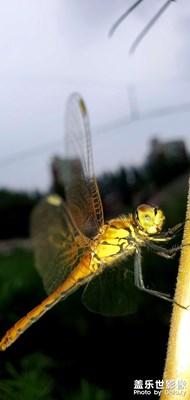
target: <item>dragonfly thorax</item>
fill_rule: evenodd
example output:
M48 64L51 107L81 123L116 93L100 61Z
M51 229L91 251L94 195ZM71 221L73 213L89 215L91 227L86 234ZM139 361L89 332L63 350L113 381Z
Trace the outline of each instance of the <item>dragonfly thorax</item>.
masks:
M125 255L131 255L139 247L146 246L147 240L151 240L152 236L161 232L165 218L164 214L159 208L143 204L137 208L134 216L131 214L109 221L104 227L101 233L97 239L95 253L98 260L102 260L110 262L114 262L115 258Z
M135 243L139 240L142 246L143 241L142 236L136 232L140 229L136 225L136 223L131 213L127 216L121 217L118 219L111 220L104 226L104 230L97 239L97 243L96 247L95 252L97 259L106 261L110 262L114 262L116 258L120 257L125 254L128 255L132 254L135 250ZM137 236L140 238L138 240Z

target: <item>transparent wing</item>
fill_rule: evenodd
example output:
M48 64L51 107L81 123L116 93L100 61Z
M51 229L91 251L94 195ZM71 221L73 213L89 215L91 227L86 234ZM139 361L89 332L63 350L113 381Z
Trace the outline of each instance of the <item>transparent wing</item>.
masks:
M57 195L51 195L41 200L41 201L33 211L31 219L31 235L32 235L37 269L43 280L44 287L48 293L52 293L58 286L62 284L70 273L80 261L80 257L90 249L91 241L79 232L74 223L65 202Z
M67 109L66 120L65 151L66 157L64 163L64 174L63 179L67 202L74 221L79 230L85 235L90 238L92 238L98 233L99 229L104 223L102 205L96 179L94 175L92 153L90 129L87 111L85 104L81 97L77 94L73 94L69 100Z
M125 315L135 313L143 306L143 300L147 301L146 300L146 296L134 285L134 275L132 271L126 268L126 263L120 263L120 264L106 269L99 275L92 280L85 288L82 297L82 301L85 306L90 310L94 312L109 316L110 315L114 316ZM129 263L129 260L126 261Z

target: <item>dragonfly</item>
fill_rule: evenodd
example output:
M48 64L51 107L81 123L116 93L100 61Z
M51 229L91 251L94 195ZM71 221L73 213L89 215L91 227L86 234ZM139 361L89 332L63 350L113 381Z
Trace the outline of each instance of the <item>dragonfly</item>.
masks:
M31 232L37 269L42 278L48 297L15 324L5 335L0 342L0 350L4 350L14 342L28 328L56 304L70 295L82 285L86 285L83 297L83 301L86 306L94 311L103 312L106 299L102 298L103 307L96 308L97 304L93 305L92 297L97 299L96 294L90 294L97 288L97 283L93 286L95 281L104 286L101 279L105 271L114 271L115 279L110 274L110 281L117 281L117 277L120 276L117 266L120 260L125 261L129 256L134 255L134 271L132 272L125 266L125 278L128 283L125 295L127 300L131 293L131 284L142 291L173 302L169 295L146 287L143 280L141 257L141 249L145 247L166 258L171 258L177 252L175 248L168 249L162 246L174 237L180 228L180 223L167 231L163 231L165 216L162 210L158 207L142 203L133 214L123 215L105 222L102 204L93 166L91 135L87 108L84 101L79 94L75 93L69 98L66 113L65 158L63 162L64 182L66 201L56 194L50 194L41 200L32 213L31 221ZM126 306L125 314L129 312L133 299ZM112 289L111 296L115 295ZM119 310L120 300L117 304Z

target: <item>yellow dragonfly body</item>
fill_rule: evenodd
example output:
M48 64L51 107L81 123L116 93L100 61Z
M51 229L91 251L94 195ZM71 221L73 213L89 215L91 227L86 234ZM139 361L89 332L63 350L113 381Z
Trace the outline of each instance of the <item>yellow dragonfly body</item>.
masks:
M169 296L160 292L146 288L143 281L141 266L141 248L145 246L162 256L169 258L175 253L174 249L169 250L159 246L160 243L169 241L178 230L179 224L167 232L161 232L165 218L163 212L158 208L144 204L139 206L134 215L122 216L105 224L103 214L102 205L96 180L94 175L90 131L87 110L84 102L78 94L73 94L68 103L66 133L66 157L64 163L64 183L66 195L66 202L59 196L55 194L50 195L43 199L33 211L31 228L37 268L43 280L44 286L49 295L44 301L20 320L5 334L0 343L0 350L4 350L9 346L30 326L58 302L65 298L81 286L89 282L106 268L110 267L121 259L133 254L135 255L134 270L134 283L139 289L167 300L172 301Z

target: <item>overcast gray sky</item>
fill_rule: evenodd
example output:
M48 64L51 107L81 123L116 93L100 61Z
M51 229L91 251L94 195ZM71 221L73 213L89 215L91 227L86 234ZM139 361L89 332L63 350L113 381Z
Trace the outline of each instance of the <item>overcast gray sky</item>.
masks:
M172 3L137 49L133 57L129 56L129 49L136 37L155 13L166 2L161 0L145 0L123 23L118 29L112 39L107 38L109 30L116 19L135 1L123 0L111 0L107 1L97 0L0 0L1 9L0 18L0 107L1 111L0 126L0 187L29 190L39 189L44 191L48 189L51 183L49 166L54 155L64 156L63 141L65 104L68 96L73 92L79 91L86 101L90 115L95 169L97 175L103 171L113 171L119 166L140 165L147 155L150 138L159 134L160 140L168 140L184 138L190 151L190 112L171 114L157 118L138 121L121 126L114 121L130 115L129 93L131 87L135 88L139 109L143 114L153 109L190 102L190 80L189 76L190 66L190 2L183 0ZM14 161L14 155L52 142L46 151L29 157L23 158L20 154L20 160ZM110 129L103 129L108 122Z

